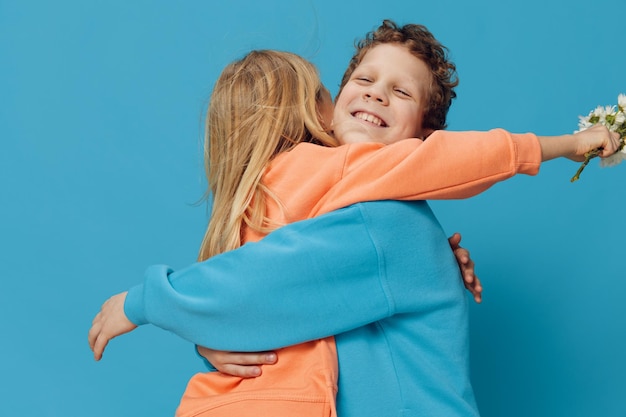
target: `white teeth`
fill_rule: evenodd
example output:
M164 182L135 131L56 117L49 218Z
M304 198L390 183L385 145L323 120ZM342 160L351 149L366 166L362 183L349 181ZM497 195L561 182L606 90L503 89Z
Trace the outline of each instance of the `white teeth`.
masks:
M378 126L383 126L385 125L383 121L379 118L373 115L363 112L356 112L353 116L357 118L377 125Z

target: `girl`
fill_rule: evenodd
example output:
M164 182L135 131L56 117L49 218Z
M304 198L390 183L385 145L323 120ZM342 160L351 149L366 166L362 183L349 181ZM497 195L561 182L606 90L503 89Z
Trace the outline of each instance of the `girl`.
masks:
M217 82L211 101L208 118L208 171L210 188L214 197L213 215L201 251L201 260L263 237L267 232L285 224L319 215L361 201L396 199L463 198L482 192L494 183L519 173L536 174L542 159L563 155L578 158L592 148L604 146L606 155L615 151L618 143L605 131L585 131L566 144L562 141L542 140L531 134L515 135L499 130L486 133L455 133L440 131L433 133L427 142L410 138L387 146L371 142L339 147L327 132L330 99L311 64L292 54L268 51L256 51L228 67ZM242 380L213 373L196 375L191 380L178 411L179 416L222 415L335 415L334 403L337 375L336 353L332 337L282 349L279 363L267 369L260 378ZM101 352L109 338L133 329L132 324L110 331L106 322L110 308L105 304L90 333L90 343L95 352ZM443 156L452 164L464 166L462 172L446 172L445 176L435 175L442 167L431 162L436 155ZM188 333L190 326L186 323L179 333L199 344L211 345ZM193 311L207 307L191 295L185 299ZM135 324L144 324L137 312L127 307L127 314ZM109 304L115 311L127 296L122 294Z

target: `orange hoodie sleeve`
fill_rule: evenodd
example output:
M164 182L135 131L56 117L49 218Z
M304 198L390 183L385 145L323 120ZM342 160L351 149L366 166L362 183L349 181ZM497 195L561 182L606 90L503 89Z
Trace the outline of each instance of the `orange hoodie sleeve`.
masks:
M409 139L390 145L379 147L353 145L349 146L340 180L319 201L311 213L315 215L362 201L393 199L398 200L455 199L468 198L484 191L494 184L520 173L531 175L538 173L541 162L541 149L535 134L512 134L498 128L488 132L460 132L436 131L427 140Z
M390 145L375 143L362 143L341 146L337 148L326 148L310 144L301 144L289 152L279 155L270 165L263 179L286 206L293 210L292 219L308 218L359 202L378 200L462 199L481 193L494 184L520 173L533 175L538 172L541 161L541 148L534 134L512 134L498 128L488 132L462 132L436 131L425 141L417 139L406 139Z

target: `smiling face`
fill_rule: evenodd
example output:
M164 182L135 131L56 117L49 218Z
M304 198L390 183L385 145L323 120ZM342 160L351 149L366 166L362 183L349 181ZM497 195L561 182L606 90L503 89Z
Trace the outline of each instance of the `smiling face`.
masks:
M388 144L407 138L424 137L430 132L423 131L422 126L424 110L432 75L424 62L410 53L407 48L398 44L380 44L368 51L361 62L355 69L336 100L333 121L334 136L342 143L377 142Z

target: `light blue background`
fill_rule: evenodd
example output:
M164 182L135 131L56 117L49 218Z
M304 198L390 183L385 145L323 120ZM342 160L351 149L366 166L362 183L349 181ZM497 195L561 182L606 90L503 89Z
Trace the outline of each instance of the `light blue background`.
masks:
M94 314L107 297L140 281L147 265L164 262L178 269L193 261L207 221L207 205L194 205L205 192L201 154L203 112L214 81L225 64L253 48L286 49L303 55L318 64L324 81L334 94L355 40L387 18L424 24L450 49L462 80L450 116L450 130L502 128L517 132L532 131L544 135L568 133L577 128L578 117L600 104L614 104L619 92L626 92L624 40L625 1L592 4L582 0L471 1L242 1L0 1L0 246L2 273L0 292L0 416L171 416L188 377L201 367L189 344L148 325L111 343L102 362L94 362L87 345L87 332ZM485 287L484 304L472 307L472 375L482 416L585 416L626 417L626 282L623 269L626 165L603 169L593 160L577 184L568 182L578 165L567 160L547 163L538 177L517 177L469 201L433 203L447 232L462 231Z

